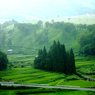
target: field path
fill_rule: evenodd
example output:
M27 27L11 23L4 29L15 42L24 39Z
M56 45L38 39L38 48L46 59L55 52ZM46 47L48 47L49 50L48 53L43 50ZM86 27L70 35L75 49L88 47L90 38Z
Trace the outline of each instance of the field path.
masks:
M79 88L75 87L77 88L73 87L64 87L60 86L62 87L58 86L51 86L45 85L41 84L43 85L39 84L41 85L37 84L30 85L20 84L10 84L6 83L8 84L3 84L3 83L2 81L1 86L19 86L32 87L36 87L49 88L54 88L65 89L78 90L93 91L95 91L95 89L91 88Z

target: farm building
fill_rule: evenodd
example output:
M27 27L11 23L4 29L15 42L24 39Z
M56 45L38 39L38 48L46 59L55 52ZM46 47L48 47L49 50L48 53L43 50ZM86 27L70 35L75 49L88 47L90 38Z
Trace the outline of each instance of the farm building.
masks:
M7 53L12 53L12 49L9 49L8 51L7 49Z

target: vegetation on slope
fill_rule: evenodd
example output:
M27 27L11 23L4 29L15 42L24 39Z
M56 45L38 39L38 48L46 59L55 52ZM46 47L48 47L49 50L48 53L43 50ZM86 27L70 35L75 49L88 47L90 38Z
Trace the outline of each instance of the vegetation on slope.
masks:
M23 67L21 68L22 72L22 81L26 83L44 83L52 85L67 85L85 87L92 87L92 82L90 81L86 81L82 80L78 77L76 75L72 76L67 76L64 74L54 73L54 71L51 75L51 72L45 72L45 71L32 68L23 68L31 65L32 62L33 64L32 56L30 56L33 55L33 59L37 53L38 49L44 47L42 46L47 46L48 50L46 51L49 51L49 46L51 46L53 41L57 41L59 40L63 45L63 43L66 45L67 51L72 47L76 55L86 54L85 55L85 56L90 55L95 55L95 31L95 26L94 24L92 25L81 24L77 25L70 23L59 22L55 22L53 21L52 23L46 22L44 26L40 20L37 24L25 23L19 23L13 20L12 21L1 24L0 25L0 49L4 51L6 51L11 48L12 50L13 48L13 53L8 55L10 56L10 62L8 65L8 69L11 69L8 71L0 71L0 81L15 81L20 83L21 79L20 78L20 68L17 67ZM91 80L95 78L95 76L94 74L92 79L91 77L92 77L91 69L95 74L94 62L95 64L94 60L95 58L89 57L84 58L82 57L77 57L76 60L76 71L81 74L87 77ZM17 59L12 57L18 55L19 54L24 54L19 57ZM6 68L6 66L2 66L4 67L5 70ZM29 54L30 54L29 56L26 55L25 54ZM93 84L95 88L94 82L93 82ZM16 55L12 55L12 54L16 54ZM30 59L25 58L27 57ZM50 61L49 59L47 62L47 64L49 60ZM3 93L2 90L1 93ZM0 65L1 67L1 62Z
M80 45L80 47L79 52L84 54L87 55L95 55L95 24L93 25L88 25L86 30L79 35L78 41Z
M55 40L52 46L51 45L49 52L47 52L45 46L43 50L41 50L43 49L39 50L38 57L35 58L34 62L34 66L35 68L42 69L46 70L51 71L61 72L67 74L72 74L76 72L75 67L75 63L74 54L72 49L71 47L70 53L66 52L64 43L62 46L59 41L56 43Z
M68 51L71 47L72 47L76 53L88 55L95 55L93 51L94 51L94 43L95 27L94 23L93 25L80 24L76 25L72 23L60 22L54 22L54 19L51 23L49 22L45 22L45 24L41 21L37 21L39 22L35 24L27 23L19 23L14 20L10 21L0 25L0 48L4 51L6 51L8 49L13 49L13 53L18 54L32 54L34 51L34 49L36 54L37 52L37 50L42 47L47 46L48 51L54 40L57 41L59 40L62 44L64 43Z
M6 69L7 68L8 60L7 56L4 52L0 51L0 71Z
M71 47L72 43L76 41L74 41L76 37L76 29L74 25L69 23L59 22L52 23L46 22L45 25L42 24L38 22L37 24L25 23L14 23L14 26L9 27L8 25L5 27L4 28L2 23L1 25L0 34L1 34L0 41L1 39L0 48L5 51L6 50L10 48L14 49L13 50L13 53L31 54L33 50L41 48L44 46L47 46L49 49L49 46L53 44L52 43L55 39L56 41L58 40L62 43L66 44L66 47ZM73 38L71 38L71 35L73 35ZM68 27L70 27L69 31L68 28ZM70 32L71 31L73 32ZM27 50L27 53L26 52Z

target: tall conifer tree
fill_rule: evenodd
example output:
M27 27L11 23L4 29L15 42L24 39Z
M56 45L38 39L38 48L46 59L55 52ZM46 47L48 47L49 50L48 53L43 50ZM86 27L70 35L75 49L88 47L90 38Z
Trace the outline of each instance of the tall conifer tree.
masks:
M76 72L75 69L75 62L73 50L71 47L70 54L70 65L71 63L70 69L71 67L71 73L75 73Z
M39 49L38 56L39 57L35 58L34 63L34 67L39 69L43 69L47 70L52 71L60 72L68 74L72 74L76 72L75 67L75 63L74 54L72 49L71 47L70 53L66 52L64 43L62 46L59 41L56 43L55 40L52 46L51 45L49 52L47 53L45 46L42 51L42 48L40 51Z
M57 65L58 61L58 56L57 49L57 45L55 41L54 42L52 48L52 54L53 66L53 70L56 71L57 71L58 67L57 69L58 65L57 67L58 63Z
M62 69L61 67L62 71L63 72L65 73L66 69L65 71L66 67L66 54L65 45L63 45L65 44L61 45L61 54L60 52L61 56L61 65Z

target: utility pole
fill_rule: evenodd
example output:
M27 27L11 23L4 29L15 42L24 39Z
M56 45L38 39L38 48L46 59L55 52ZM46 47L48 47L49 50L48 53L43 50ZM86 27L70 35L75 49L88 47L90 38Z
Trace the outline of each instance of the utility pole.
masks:
M21 68L21 62L20 65L20 73L21 85L22 87L22 76L21 73L22 75Z
M93 87L93 70L91 70L92 74L92 89Z

